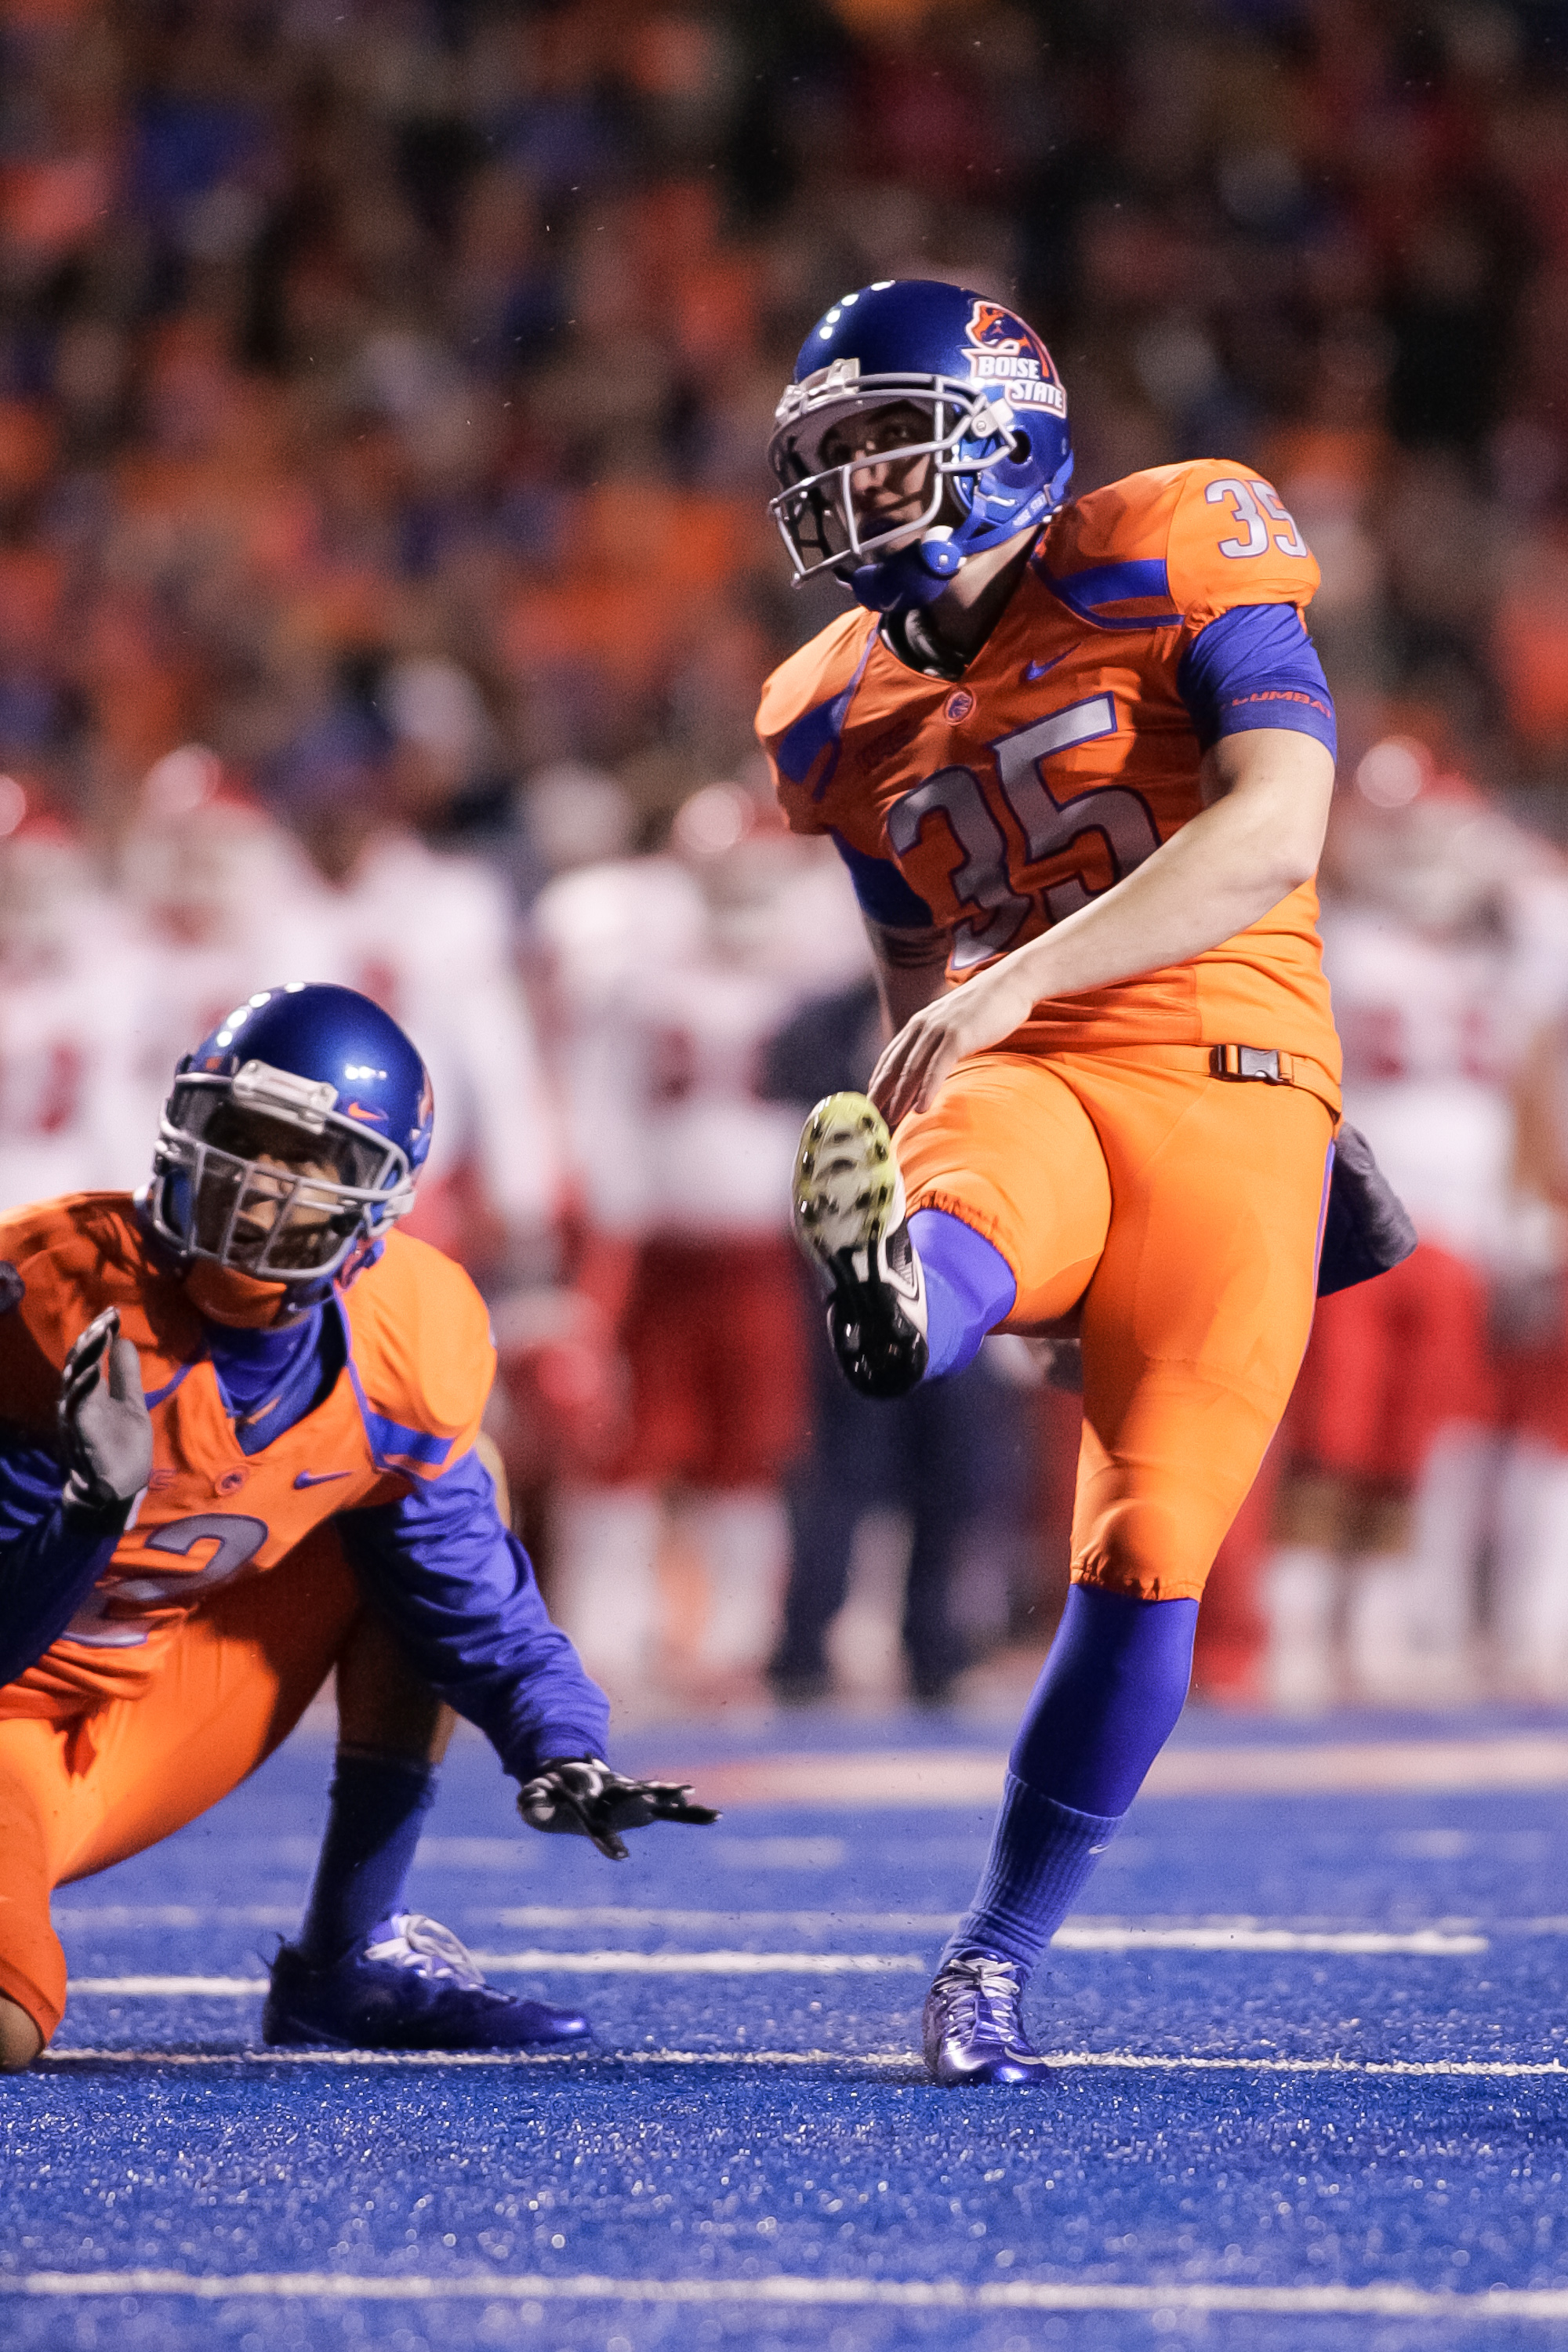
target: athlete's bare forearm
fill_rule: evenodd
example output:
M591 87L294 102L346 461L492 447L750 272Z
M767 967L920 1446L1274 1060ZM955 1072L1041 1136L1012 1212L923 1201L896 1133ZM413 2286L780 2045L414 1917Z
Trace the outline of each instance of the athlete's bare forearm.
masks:
M879 1062L870 1090L890 1122L930 1104L955 1062L1010 1036L1043 1000L1070 996L1188 961L1230 938L1266 913L1316 870L1332 790L1333 764L1329 752L1311 737L1282 730L1258 730L1222 740L1205 759L1206 806L1126 879L959 989L910 1015Z
M1221 740L1205 759L1205 782L1215 797L1127 879L1007 959L1030 1003L1093 989L1188 960L1222 943L1262 916L1316 872L1335 773L1331 755L1314 738L1286 730L1260 730Z

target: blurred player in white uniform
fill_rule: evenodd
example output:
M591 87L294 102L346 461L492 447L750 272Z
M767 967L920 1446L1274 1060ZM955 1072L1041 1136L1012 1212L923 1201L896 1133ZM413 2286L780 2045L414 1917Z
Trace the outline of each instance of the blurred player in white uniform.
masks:
M155 1129L173 1071L190 1043L254 992L289 979L328 977L312 969L323 953L325 932L312 919L313 887L306 861L282 827L227 775L214 752L193 743L156 761L144 779L138 814L121 846L120 899L131 941L129 1082L134 1110L121 1139L114 1182L132 1187L142 1181L143 1137Z
M1365 1134L1421 1235L1416 1253L1384 1279L1322 1299L1284 1431L1289 1457L1276 1518L1283 1538L1268 1573L1271 1692L1281 1704L1316 1706L1337 1695L1339 1633L1351 1691L1373 1699L1454 1699L1471 1686L1479 1570L1491 1496L1497 1407L1487 1333L1489 1285L1508 1267L1514 1227L1512 1078L1531 974L1512 908L1513 882L1529 866L1530 845L1461 777L1438 775L1424 745L1394 738L1369 751L1332 822L1323 876L1323 951L1345 1057L1345 1117Z
M700 1564L704 1590L699 1629L677 1675L710 1689L747 1685L758 1676L774 1637L787 1536L778 1478L804 1439L805 1409L800 1296L787 1218L796 1113L756 1093L764 1046L802 996L838 978L821 960L844 957L842 908L824 908L823 895L844 889L837 866L792 842L749 793L720 784L695 794L675 820L674 855L593 866L550 885L534 909L539 942L552 967L574 1157L594 1238L590 1280L613 1327L628 1378L625 1435L595 1480L583 1480L559 1498L552 1605L597 1675L626 1694L655 1663L660 1638L658 1566L668 1500L677 1496L679 1534Z
M278 779L279 799L314 868L310 919L321 938L311 977L337 981L370 996L420 1041L440 1108L438 1135L408 1230L453 1255L490 1288L547 1272L564 1188L553 1108L512 951L510 901L504 883L472 857L434 850L395 817L389 802L392 742L369 714L344 706L328 714L296 743Z
M125 943L115 909L100 888L85 851L65 824L28 803L27 792L15 778L0 777L0 1209L68 1192L117 1184L127 1135L138 1135L127 1085L129 1040Z
M1499 1682L1505 1695L1559 1702L1568 1697L1568 874L1558 861L1542 861L1528 892L1531 914L1555 914L1538 928L1538 1015L1548 994L1556 1001L1537 1024L1518 1076L1516 1169L1521 1206L1516 1262L1498 1300L1496 1363L1507 1447L1500 1478L1491 1576L1494 1642Z

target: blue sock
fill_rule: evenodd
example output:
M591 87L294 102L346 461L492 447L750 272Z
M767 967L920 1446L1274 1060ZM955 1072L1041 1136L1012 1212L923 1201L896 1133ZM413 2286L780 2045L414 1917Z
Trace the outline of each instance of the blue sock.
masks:
M919 1209L910 1220L910 1231L924 1271L928 1305L928 1379L963 1369L974 1356L986 1334L1010 1312L1016 1295L1016 1277L1001 1252L960 1219L940 1209Z
M437 1768L411 1759L339 1748L331 1792L329 1815L297 1947L314 1966L327 1966L398 1910L403 1889L437 1786Z
M1005 1796L982 1883L942 1957L976 1948L999 1951L1028 1971L1066 1916L1179 1717L1188 1686L1198 1604L1193 1601L1145 1601L1076 1584L1014 1747Z
M1002 1953L1028 1973L1068 1912L1079 1891L1118 1828L1121 1816L1100 1817L1075 1810L1038 1793L1009 1771L984 1872L972 1903L942 1951L942 1963L973 1948Z

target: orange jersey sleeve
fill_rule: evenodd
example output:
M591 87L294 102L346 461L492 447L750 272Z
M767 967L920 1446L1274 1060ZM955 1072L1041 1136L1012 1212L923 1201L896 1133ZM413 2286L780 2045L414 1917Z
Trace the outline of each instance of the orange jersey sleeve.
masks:
M1273 487L1255 471L1227 460L1201 460L1146 470L1089 494L1068 508L1047 529L1042 551L1043 568L1063 600L1089 625L1111 631L1176 625L1192 636L1223 612L1245 604L1288 604L1305 610L1319 585L1319 568Z
M74 1340L97 1314L111 1305L120 1311L122 1333L138 1346L145 1389L158 1388L199 1343L200 1319L149 1260L128 1194L106 1192L72 1195L28 1206L0 1221L0 1419L37 1435L53 1436L60 1370Z
M868 839L857 814L858 795L833 792L846 723L878 642L875 615L858 606L819 634L782 665L765 682L756 720L757 734L770 762L782 809L793 833L824 835L849 826L845 837L869 854L879 854L880 825L873 820Z

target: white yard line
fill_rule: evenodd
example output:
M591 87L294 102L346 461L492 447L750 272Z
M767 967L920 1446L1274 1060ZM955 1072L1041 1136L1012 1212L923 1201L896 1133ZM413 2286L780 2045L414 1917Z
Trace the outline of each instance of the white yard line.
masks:
M955 1912L873 1911L859 1909L743 1910L732 1908L700 1910L609 1906L570 1907L537 1906L509 1906L490 1912L469 1911L468 1916L508 1929L605 1927L682 1928L694 1932L707 1928L790 1928L799 1933L827 1935L849 1931L883 1930L889 1933L949 1933L962 1914Z
M1432 1928L1403 1933L1371 1930L1298 1929L1253 1924L1145 1927L1130 1924L1068 1921L1058 1931L1053 1942L1056 1948L1108 1951L1156 1948L1195 1951L1313 1952L1376 1955L1453 1956L1485 1952L1489 1947L1486 1937Z
M132 1999L180 1997L228 1999L265 1995L268 1983L265 1977L175 1976L135 1976L70 1979L68 1990L70 1998L102 1995Z
M334 2273L252 2273L216 2277L153 2269L74 2273L45 2271L0 2280L0 2294L72 2300L138 2294L226 2303L247 2300L333 2302L641 2303L664 2305L838 2306L948 2309L961 2311L1115 2311L1159 2313L1348 2315L1468 2322L1482 2319L1552 2322L1568 2319L1568 2289L1490 2289L1474 2294L1424 2290L1393 2281L1358 2287L1328 2284L1281 2286L1188 2282L1148 2284L995 2281L972 2285L950 2280L896 2281L789 2274L731 2280L529 2274L396 2277Z
M189 2067L310 2064L438 2067L571 2065L578 2068L596 2063L648 2067L851 2068L874 2073L924 2073L921 2055L914 2050L837 2051L616 2049L595 2046L561 2051L524 2052L395 2053L295 2048L195 2051L102 2048L51 2049L36 2063L42 2069L81 2063ZM1479 2059L1358 2060L1337 2056L1306 2057L1055 2051L1043 2053L1050 2063L1061 2068L1183 2074L1205 2073L1358 2077L1459 2077L1504 2080L1568 2076L1568 2065L1559 2059L1523 2061Z
M890 1973L930 1975L931 1958L916 1954L877 1954L756 1952L734 1949L641 1953L611 1949L574 1952L527 1949L509 1953L475 1951L472 1956L478 1967L497 1973L535 1973L751 1976L767 1974L815 1976Z
M475 1964L491 1974L533 1974L753 1977L763 1975L827 1976L930 1973L930 1957L909 1953L771 1952L725 1948L694 1951L563 1950L531 1948L509 1952L474 1951ZM1486 1937L1430 1929L1404 1934L1360 1930L1340 1932L1233 1926L1149 1929L1121 1924L1068 1923L1055 1938L1060 1949L1121 1952L1138 1949L1276 1953L1306 1952L1355 1956L1469 1956L1488 1950ZM262 1977L130 1974L72 1979L72 1995L136 1998L247 1998L266 1990Z

